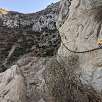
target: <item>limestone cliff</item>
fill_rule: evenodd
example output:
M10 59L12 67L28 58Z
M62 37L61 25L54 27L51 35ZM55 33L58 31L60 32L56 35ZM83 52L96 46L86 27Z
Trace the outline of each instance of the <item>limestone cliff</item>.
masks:
M60 48L58 53L62 58L65 62L67 64L66 58L67 58L72 55L77 56L79 57L77 59L79 63L79 67L75 67L74 70L80 77L81 82L88 87L93 87L96 91L101 93L102 89L102 73L101 75L102 67L102 51L101 46L98 45L97 41L102 39L102 13L101 15L102 9L102 1L100 0L72 0L70 8L69 15L67 19L60 29L59 31L60 31L62 42L62 44Z
M26 94L26 85L24 81L24 79L19 68L17 68L19 67L15 65L13 66L9 69L3 73L0 73L0 102L28 102L28 100Z
M97 40L102 38L101 29L101 16L102 18L101 11L101 6L102 2L99 0L60 0L62 1L55 4L52 4L45 9L36 13L30 14L24 14L12 11L1 10L0 15L0 73L0 102L102 102L101 94L102 84L101 86L102 80L101 75L102 55L101 57L102 51L101 46L97 45Z

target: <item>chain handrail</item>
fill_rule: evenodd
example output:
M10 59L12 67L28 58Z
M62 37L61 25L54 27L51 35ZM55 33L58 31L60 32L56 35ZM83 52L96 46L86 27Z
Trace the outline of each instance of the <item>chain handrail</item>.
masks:
M66 46L64 42L63 42L61 38L61 42L66 49L71 52L76 53L86 53L91 52L102 49L102 47L98 47L88 50L80 51L76 51L72 50ZM62 33L61 31L60 33ZM64 33L63 32L63 34L64 34Z

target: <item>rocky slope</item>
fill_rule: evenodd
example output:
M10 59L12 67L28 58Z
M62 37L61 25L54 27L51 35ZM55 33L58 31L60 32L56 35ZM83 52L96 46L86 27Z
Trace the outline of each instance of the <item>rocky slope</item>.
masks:
M55 4L50 5L46 9L36 13L30 14L24 14L12 11L8 12L6 11L0 12L0 73L0 102L102 102L101 93L101 64L102 60L101 53L102 52L100 46L97 45L97 40L101 38L101 6L102 2L99 0L94 0L93 2L90 0L63 0Z
M44 10L36 13L30 14L24 14L12 11L7 11L1 9L0 16L0 72L3 72L0 77L2 80L0 83L0 102L38 102L46 100L50 100L51 99L46 99L48 94L48 92L47 91L44 97L42 97L42 96L44 92L45 88L43 88L45 85L44 80L42 76L42 74L47 65L47 63L51 60L53 56L55 56L60 45L61 41L60 37L59 32L56 27L56 19L58 15L58 9L59 1L58 3L50 5ZM20 72L20 73L16 70L16 66ZM7 13L5 15L4 11ZM12 95L15 94L13 98Z
M4 68L0 68L2 73L2 69L6 69L3 67L5 67L12 64L13 62L18 61L16 60L20 58L19 57L25 54L33 51L35 57L36 56L52 56L56 54L58 47L59 49L60 43L60 38L59 33L56 27L56 18L58 11L58 6L59 2L55 4L53 4L46 9L42 11L32 14L23 14L11 11L6 14L0 14L0 66ZM56 4L56 8L55 6Z
M2 82L1 80L0 85L0 96L0 102L38 102L46 100L48 101L52 100L46 95L50 96L48 91L47 93L47 91L44 78L42 77L44 72L47 67L48 63L53 59L53 56L55 56L59 47L60 47L61 39L59 33L59 32L56 27L56 22L58 14L59 1L58 3L50 5L44 10L36 13L30 14L24 14L12 11L8 11L1 9L0 16L0 69ZM12 95L15 94L13 98ZM16 70L16 66L17 68L18 70ZM16 76L18 77L16 80ZM18 72L19 69L20 73ZM42 94L46 93L45 94L45 95Z

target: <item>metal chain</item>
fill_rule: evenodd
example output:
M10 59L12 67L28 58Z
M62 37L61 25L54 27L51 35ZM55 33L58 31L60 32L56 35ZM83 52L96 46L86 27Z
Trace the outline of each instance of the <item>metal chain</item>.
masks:
M71 52L76 53L85 53L92 52L93 51L102 49L102 47L99 47L88 50L80 51L75 51L68 48L62 40L61 38L61 42L66 49ZM63 34L65 35L64 32ZM61 31L61 33L62 33L62 32Z

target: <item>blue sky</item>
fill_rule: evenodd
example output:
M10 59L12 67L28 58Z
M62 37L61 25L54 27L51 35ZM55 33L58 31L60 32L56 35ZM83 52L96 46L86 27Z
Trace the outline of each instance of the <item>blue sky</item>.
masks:
M18 11L21 12L26 13L35 12L43 9L48 5L54 2L59 1L57 0L0 0L0 8L4 8L8 10Z

